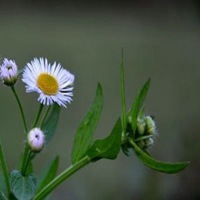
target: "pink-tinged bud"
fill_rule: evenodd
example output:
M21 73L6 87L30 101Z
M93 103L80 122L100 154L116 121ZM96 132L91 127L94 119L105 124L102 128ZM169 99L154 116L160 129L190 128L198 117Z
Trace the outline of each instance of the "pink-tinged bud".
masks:
M5 85L12 86L16 83L18 74L18 68L14 60L8 60L6 57L3 61L3 63L0 67L0 79L2 80Z
M43 132L40 128L33 128L28 134L27 138L28 142L29 145L32 150L32 151L39 152L43 149L45 141L45 136Z

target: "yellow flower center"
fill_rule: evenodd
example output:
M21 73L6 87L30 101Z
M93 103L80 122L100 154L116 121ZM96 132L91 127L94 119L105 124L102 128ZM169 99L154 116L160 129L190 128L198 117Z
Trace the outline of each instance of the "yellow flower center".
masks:
M40 74L37 80L37 85L40 90L42 90L43 93L47 95L53 95L57 94L58 90L59 90L59 86L57 81L53 76L46 73L41 73L43 74Z

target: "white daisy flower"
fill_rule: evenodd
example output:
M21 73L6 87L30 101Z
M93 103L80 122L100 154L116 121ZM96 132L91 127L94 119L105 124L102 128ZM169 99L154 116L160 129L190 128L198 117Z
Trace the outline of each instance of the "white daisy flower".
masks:
M27 64L24 69L23 72L22 76L22 80L26 85L26 93L35 92L39 93L38 101L44 105L51 105L55 102L59 105L65 107L66 107L66 104L71 102L72 101L73 91L74 75L72 74L68 71L62 68L60 64L56 64L56 62L52 65L48 63L47 59L41 58L34 58L34 60Z
M30 147L33 151L38 152L42 150L44 146L45 140L45 136L42 130L41 129L36 127L37 128L33 128L32 131L31 129L27 136L27 140Z
M8 60L6 57L3 61L3 63L0 67L0 79L2 80L5 85L12 86L16 83L17 79L18 72L18 68L14 60Z

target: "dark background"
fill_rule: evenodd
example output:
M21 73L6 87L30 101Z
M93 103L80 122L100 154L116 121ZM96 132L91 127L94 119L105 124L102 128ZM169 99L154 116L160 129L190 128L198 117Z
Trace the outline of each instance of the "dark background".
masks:
M60 173L65 167L70 165L70 156L75 130L84 115L94 96L97 82L101 82L104 89L104 107L100 123L96 132L96 137L101 138L108 135L120 113L119 68L120 64L121 48L124 47L124 58L126 85L127 104L130 105L138 90L148 78L152 77L152 84L145 105L146 113L153 114L156 118L159 135L154 146L151 151L156 158L166 161L179 161L190 160L192 164L184 171L175 175L167 175L152 171L141 164L135 156L128 158L121 153L116 161L102 160L83 169L68 180L55 191L51 199L68 200L108 200L112 199L119 200L161 199L165 200L172 199L186 199L191 200L200 198L199 187L198 183L200 178L199 170L200 164L199 158L200 146L200 115L199 111L200 105L200 91L199 87L200 73L200 16L199 1L153 1L149 0L133 1L14 1L0 1L0 55L15 60L21 70L33 57L47 57L50 62L57 61L75 75L74 101L66 109L62 109L61 117L55 138L51 143L34 162L35 169L38 174L58 153L61 158ZM10 89L2 85L0 89L0 139L5 151L10 169L18 168L18 161L23 149L25 137L18 108ZM19 81L16 87L23 103L29 124L31 124L38 106L37 94L25 94L24 85Z

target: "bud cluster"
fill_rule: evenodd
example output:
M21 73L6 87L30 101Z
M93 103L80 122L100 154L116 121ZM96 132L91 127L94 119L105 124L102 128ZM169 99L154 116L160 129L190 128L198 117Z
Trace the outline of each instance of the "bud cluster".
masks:
M137 127L134 136L134 140L138 146L142 149L146 149L151 146L153 145L155 136L156 136L157 132L157 130L155 122L153 118L154 117L143 115L145 116L138 116L137 121Z

